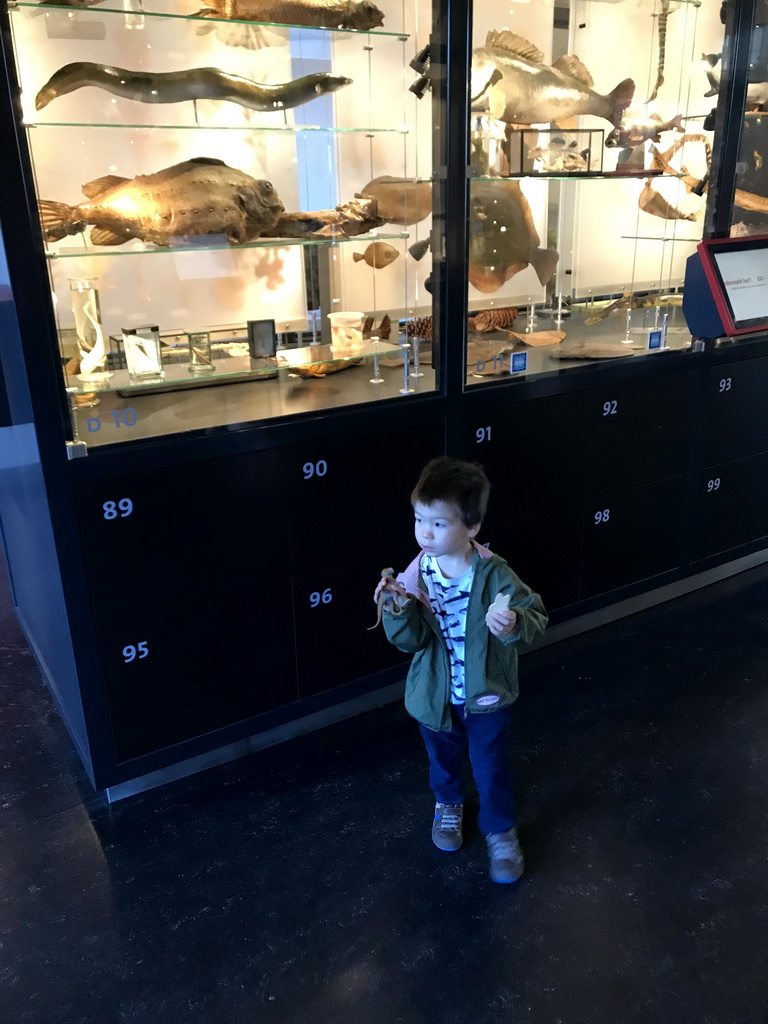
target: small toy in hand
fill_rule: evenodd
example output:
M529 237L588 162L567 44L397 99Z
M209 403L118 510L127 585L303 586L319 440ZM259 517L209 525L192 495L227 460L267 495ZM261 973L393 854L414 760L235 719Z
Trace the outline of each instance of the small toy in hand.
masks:
M399 612L403 608L403 603L397 594L382 589L379 594L377 601L377 620L373 627L368 627L367 632L377 628L381 622L382 614L383 610ZM393 568L389 567L381 570L381 578L388 581L390 580L394 581L395 576L395 572Z

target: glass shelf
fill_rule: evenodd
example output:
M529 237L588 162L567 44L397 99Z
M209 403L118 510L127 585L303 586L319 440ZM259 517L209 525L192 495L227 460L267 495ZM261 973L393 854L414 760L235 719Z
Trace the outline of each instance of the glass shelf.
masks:
M66 377L67 388L77 395L96 395L109 392L131 393L137 395L160 391L184 390L226 382L256 380L275 374L280 368L290 372L292 368L317 366L329 362L354 362L365 357L384 356L402 353L403 347L399 341L366 341L360 351L352 356L340 356L333 354L331 345L316 345L276 350L276 357L271 359L253 360L247 355L225 357L214 360L216 371L206 375L195 376L189 372L187 362L163 363L165 377L141 383L132 380L127 370L115 370L107 381L83 382L76 377ZM256 361L265 365L255 367ZM244 337L244 346L248 343Z
M274 247L284 247L298 245L319 246L350 242L360 244L386 239L406 239L410 237L407 232L380 234L365 234L357 236L337 236L325 238L269 238L257 239L252 242L234 245L224 242L220 244L190 244L162 247L144 243L147 247L128 250L117 250L113 247L85 248L70 252L46 252L46 258L52 260L93 257L124 257L153 254L174 255L180 253L218 251L236 252L243 249Z
M684 243L682 242L692 243L697 245L701 242L701 238L686 238L678 236L648 236L626 235L622 235L621 238L625 240L650 241L657 242L669 242Z
M200 124L131 124L115 122L103 123L77 122L46 122L24 121L24 128L70 128L93 129L159 130L234 131L259 132L322 132L334 134L355 133L372 135L384 133L404 135L409 133L410 128L387 128L361 127L347 128L327 127L316 125L260 125L246 124L240 125Z
M572 180L613 180L653 178L661 178L678 179L684 174L669 174L655 168L631 172L592 172L588 171L576 172L535 172L519 173L502 176L489 176L479 175L470 177L470 181L485 181L494 182L529 179Z
M272 28L295 29L318 32L329 32L347 35L377 36L407 41L410 37L407 33L396 31L385 31L380 29L364 30L340 28L332 28L284 23L213 17L161 12L142 9L130 10L107 7L98 5L87 8L76 7L68 5L32 3L27 0L9 0L8 9L11 14L15 9L24 8L39 9L42 13L65 12L71 16L111 14L133 18L140 17L180 19L188 22L210 24L220 23L227 24L259 25Z

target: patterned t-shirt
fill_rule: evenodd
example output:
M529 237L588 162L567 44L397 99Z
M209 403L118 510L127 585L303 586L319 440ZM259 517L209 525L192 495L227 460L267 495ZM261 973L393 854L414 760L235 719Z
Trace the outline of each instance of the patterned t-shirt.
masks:
M462 705L465 701L464 661L466 616L474 571L471 566L462 576L451 579L445 577L440 570L437 558L427 554L423 554L420 565L421 573L426 585L431 609L439 622L448 649L451 672L451 703Z

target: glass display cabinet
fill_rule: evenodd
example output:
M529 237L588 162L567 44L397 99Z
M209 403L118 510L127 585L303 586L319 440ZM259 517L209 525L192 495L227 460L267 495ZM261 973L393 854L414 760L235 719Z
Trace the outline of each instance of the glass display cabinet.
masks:
M680 309L686 259L701 239L713 134L710 111L716 101L723 30L717 6L662 0L632 4L602 0L511 2L501 13L497 4L481 0L474 3L470 96L472 175L469 204L467 384L479 384L486 378L538 376L590 363L687 347L692 342Z
M432 314L428 289L432 145L430 108L408 87L419 79L409 63L428 38L432 9L396 2L285 6L283 25L257 21L259 4L200 6L166 0L44 4L9 3L12 40L56 319L61 366L74 420L73 432L87 447L271 418L432 390L435 375L411 364L417 341L406 322ZM265 17L280 18L279 3Z

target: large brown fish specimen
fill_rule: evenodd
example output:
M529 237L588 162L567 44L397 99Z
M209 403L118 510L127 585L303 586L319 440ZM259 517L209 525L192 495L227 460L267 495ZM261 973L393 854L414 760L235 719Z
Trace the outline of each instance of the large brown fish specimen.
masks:
M638 200L638 204L641 210L651 215L664 219L695 221L701 216L698 211L685 214L672 205L659 193L653 188L649 178L645 183Z
M228 74L215 67L197 68L174 72L154 73L128 70L118 67L88 62L69 63L56 71L36 96L35 108L41 110L56 98L86 87L96 87L115 95L145 103L172 103L203 99L233 102L250 109L270 111L292 108L351 84L351 79L326 73L314 73L282 84L261 84L239 76Z
M379 215L387 222L405 225L411 225L420 222L432 213L432 191L431 182L411 181L384 175L373 179L355 196L359 197L375 198L378 202Z
M562 56L551 66L543 64L543 53L527 40L508 30L488 32L485 47L474 50L472 60L471 91L471 109L489 113L492 118L511 124L561 123L580 114L591 114L602 117L616 125L633 98L635 86L631 79L625 79L605 96L594 91L592 77L578 58L572 55Z
M367 31L383 25L384 16L380 9L370 0L281 0L206 0L207 6L197 13L195 17L206 17L271 23L360 30Z
M502 181L475 181L470 184L469 260L468 275L470 283L482 293L493 293L515 274L532 264L541 284L545 285L553 276L559 256L555 250L542 249L528 202L517 180Z
M153 174L136 176L132 179L109 175L83 185L83 192L91 201L74 206L42 200L39 205L46 240L55 241L84 230L87 224L93 225L90 240L96 246L115 246L134 238L166 247L178 236L224 235L231 244L246 243L259 237L276 222L284 207L271 182L257 179L214 158L199 157L171 166Z

